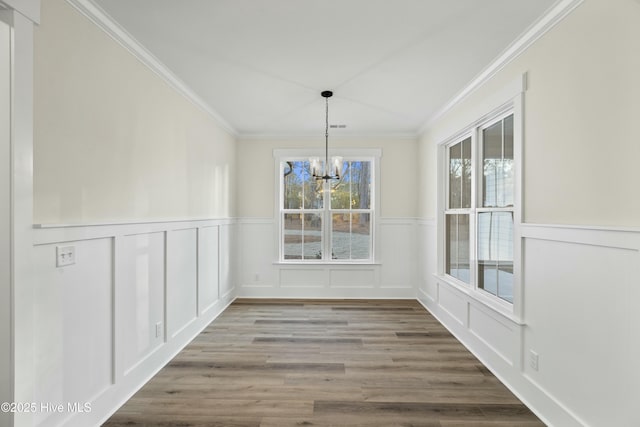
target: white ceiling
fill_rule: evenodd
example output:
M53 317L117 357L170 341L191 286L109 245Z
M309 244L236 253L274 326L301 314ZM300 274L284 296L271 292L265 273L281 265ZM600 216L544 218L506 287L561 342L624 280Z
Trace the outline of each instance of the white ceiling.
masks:
M554 0L182 0L92 0L198 95L242 136L263 135L316 135L324 131L324 99L319 95L322 90L334 90L334 97L330 99L330 123L347 125L346 129L332 130L332 134L415 134L428 119L459 92L554 4Z

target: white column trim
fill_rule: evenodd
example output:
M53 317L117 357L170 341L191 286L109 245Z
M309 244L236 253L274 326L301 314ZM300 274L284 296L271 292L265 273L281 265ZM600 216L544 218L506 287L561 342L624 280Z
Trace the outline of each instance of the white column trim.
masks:
M40 20L40 0L0 0L0 7L4 7L15 11L19 13L28 19L37 24L39 24Z
M13 376L14 401L18 402L31 401L33 397L34 371L34 346L31 333L34 329L34 274L32 270L33 174L33 110L34 36L34 21L29 16L39 17L39 2L31 2L13 1L3 3L10 6L19 3L24 3L18 11L10 9L13 30L12 73L13 77L12 94L11 175L12 197L13 281L12 285ZM33 413L15 413L13 426L25 426L33 424Z

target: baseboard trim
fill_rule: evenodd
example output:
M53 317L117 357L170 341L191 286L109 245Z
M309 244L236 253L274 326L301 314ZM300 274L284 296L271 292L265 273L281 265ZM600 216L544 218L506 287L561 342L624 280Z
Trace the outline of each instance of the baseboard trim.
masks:
M565 427L570 425L581 426L587 426L584 422L564 405L537 384L529 379L523 372L514 366L509 367L513 372L504 372L484 356L482 352L471 342L474 338L466 326L458 324L453 316L450 321L445 317L450 315L435 301L431 302L432 298L421 289L418 292L417 301L488 369L520 400L543 422L549 427L560 426ZM546 414L552 411L541 411L539 405L534 404L534 400L539 401L544 401L546 405L553 408L553 413L557 414L557 418L563 418L555 424ZM508 377L514 375L520 380L518 384L514 384ZM478 340L490 352L496 353L491 347ZM469 336L463 336L460 330L467 332ZM499 353L495 356L500 358Z
M98 426L104 423L136 393L156 375L191 342L226 310L238 297L232 297L220 310L207 316L203 322L204 324L200 326L186 337L180 337L181 341L185 343L174 350L169 352L162 357L163 362L158 365L150 374L144 376L142 380L137 382L136 386L126 392L126 394L113 405L110 411L99 419ZM163 349L161 347L154 352L159 352ZM72 422L74 420L68 420Z

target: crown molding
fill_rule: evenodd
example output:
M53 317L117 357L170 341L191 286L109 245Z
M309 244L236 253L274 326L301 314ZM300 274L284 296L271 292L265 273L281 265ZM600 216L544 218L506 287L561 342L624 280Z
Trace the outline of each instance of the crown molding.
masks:
M324 140L324 133L261 133L239 134L237 138L240 141L258 141L262 140L267 141L311 141ZM367 140L372 140L417 141L419 134L415 133L352 133L348 134L330 134L329 136L331 141L344 141Z
M238 132L206 102L200 97L185 83L180 79L164 64L150 52L137 40L123 28L110 16L100 7L90 0L65 0L72 6L96 25L108 35L126 49L144 65L164 80L173 89L208 114L226 131L236 137L238 136Z
M165 81L175 90L211 116L222 128L240 140L309 140L318 136L310 134L273 134L269 133L247 134L240 133L180 79L165 65L151 53L102 9L91 0L65 0L71 5L137 58L141 62ZM435 113L428 120L416 133L343 135L333 137L337 139L353 140L365 138L407 140L416 140L422 134L436 121L464 100L516 58L581 4L585 0L559 0L548 12L528 29L448 102Z
M459 92L448 102L428 119L428 121L419 129L418 134L422 134L436 121L468 97L476 90L492 78L500 71L530 47L534 43L572 12L575 9L585 1L583 0L559 0L537 21L533 24L519 37L513 42L487 67L475 77Z

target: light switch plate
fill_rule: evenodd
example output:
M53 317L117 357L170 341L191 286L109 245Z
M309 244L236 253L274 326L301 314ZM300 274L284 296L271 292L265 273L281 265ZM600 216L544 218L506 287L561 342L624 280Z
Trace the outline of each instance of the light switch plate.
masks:
M56 266L61 267L71 265L76 263L75 246L56 246Z

